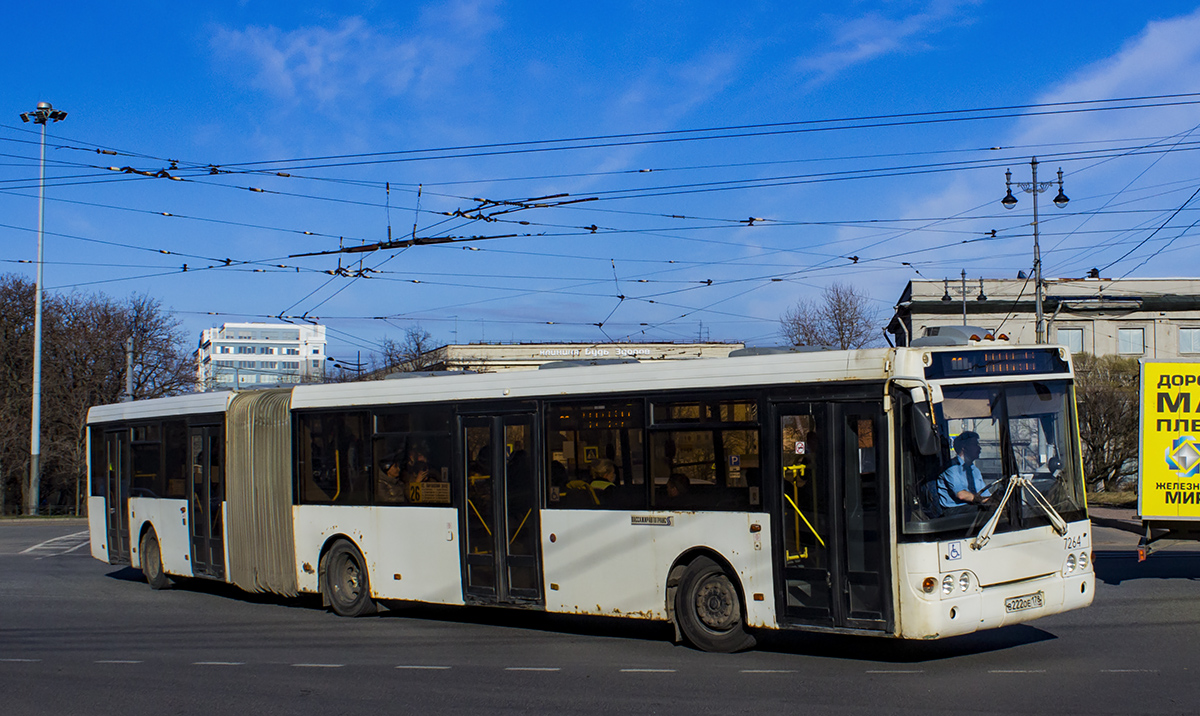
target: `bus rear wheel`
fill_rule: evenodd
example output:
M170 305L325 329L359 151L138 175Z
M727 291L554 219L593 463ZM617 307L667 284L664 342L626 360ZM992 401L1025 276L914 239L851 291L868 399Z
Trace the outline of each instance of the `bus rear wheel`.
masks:
M689 643L702 651L729 653L751 648L756 640L744 630L741 599L736 586L723 568L710 558L698 557L689 565L680 581L676 594L675 617L682 633Z
M324 559L325 565L321 572L324 578L323 590L327 601L337 615L348 617L356 617L374 613L377 607L370 595L369 580L365 562L360 552L351 543L341 540L334 544L326 554Z
M148 584L152 589L160 590L169 586L170 581L163 568L161 558L161 550L154 531L150 530L142 536L139 547L141 558L141 569Z

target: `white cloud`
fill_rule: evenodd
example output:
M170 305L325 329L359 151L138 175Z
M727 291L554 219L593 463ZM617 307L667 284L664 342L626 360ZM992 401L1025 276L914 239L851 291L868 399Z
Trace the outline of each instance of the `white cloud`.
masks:
M934 0L922 11L896 18L886 16L876 11L848 20L829 20L834 29L830 48L800 59L797 64L797 70L814 76L813 82L823 82L851 67L891 54L916 51L926 47L925 38L938 32L953 24L964 22L960 10L962 6L978 4L979 0Z
M1040 199L1043 260L1047 276L1081 276L1087 269L1115 262L1104 276L1120 276L1133 269L1140 276L1172 276L1192 269L1179 265L1179 253L1170 250L1197 240L1190 234L1169 246L1165 245L1196 217L1179 217L1146 244L1136 247L1192 194L1200 180L1193 152L1073 159L1059 154L1115 146L1144 146L1156 138L1190 135L1188 141L1200 141L1200 117L1195 104L1145 109L1031 116L1018 119L1005 138L994 143L1016 148L1002 153L1012 157L1013 182L1030 181L1029 154L1039 155L1039 181L1053 180L1060 165L1065 171L1065 192L1072 200L1067 210L1061 212L1048 201L1057 187ZM1200 11L1172 19L1152 22L1112 55L1070 74L1057 85L1028 100L1033 104L1200 92ZM1016 266L1028 270L1032 260L1029 236L1030 195L1014 190L1019 202L1013 213L994 211L1004 191L1002 168L958 174L941 190L908 204L908 216L943 216L983 206L1000 218L963 225L981 235L993 227L1015 238L1003 243L977 243L953 254L973 273L1008 276ZM936 235L920 233L913 237L913 248L941 243ZM1131 213L1102 213L1117 209ZM1174 139L1159 142L1169 146Z
M323 106L341 102L349 103L351 112L355 98L373 92L387 96L431 92L453 80L454 73L471 62L482 39L500 25L490 0L456 0L424 9L416 31L398 37L371 27L360 17L346 18L334 27L305 27L285 32L277 27L217 28L210 39L214 52L228 62L247 65L250 85L279 97L297 101L313 101Z

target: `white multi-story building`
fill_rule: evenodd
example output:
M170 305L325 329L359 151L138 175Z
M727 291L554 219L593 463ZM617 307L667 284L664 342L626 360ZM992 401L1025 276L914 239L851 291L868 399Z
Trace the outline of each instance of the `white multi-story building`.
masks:
M322 380L324 373L326 329L320 325L252 323L229 323L202 331L195 357L200 391L262 388Z

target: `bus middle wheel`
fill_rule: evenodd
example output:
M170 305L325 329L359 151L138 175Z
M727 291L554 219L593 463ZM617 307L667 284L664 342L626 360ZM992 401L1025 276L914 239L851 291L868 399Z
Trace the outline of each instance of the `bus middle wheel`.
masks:
M369 579L365 561L359 551L352 544L340 539L327 552L324 559L325 567L321 571L324 583L322 587L327 600L335 613L340 616L355 617L375 613L377 607L370 595Z
M681 580L676 594L675 617L684 636L693 646L704 651L729 653L751 648L756 640L744 630L741 600L736 586L722 567L708 557L698 557L688 567Z
M148 584L152 589L160 590L169 586L170 581L162 566L161 551L157 538L153 530L149 530L142 536L139 547L141 559L141 569Z

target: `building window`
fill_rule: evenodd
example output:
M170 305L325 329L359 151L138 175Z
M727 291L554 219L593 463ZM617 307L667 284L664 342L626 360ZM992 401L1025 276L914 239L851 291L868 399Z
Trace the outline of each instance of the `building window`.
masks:
M1140 355L1144 353L1144 338L1143 329L1139 328L1131 328L1129 329L1118 329L1118 353L1129 355Z
M1181 328L1179 332L1179 353L1200 353L1200 328Z
M286 351L286 355L299 355L299 349L295 348L287 348Z
M1083 328L1057 328L1057 339L1059 343L1065 345L1073 355L1084 352L1083 341Z

